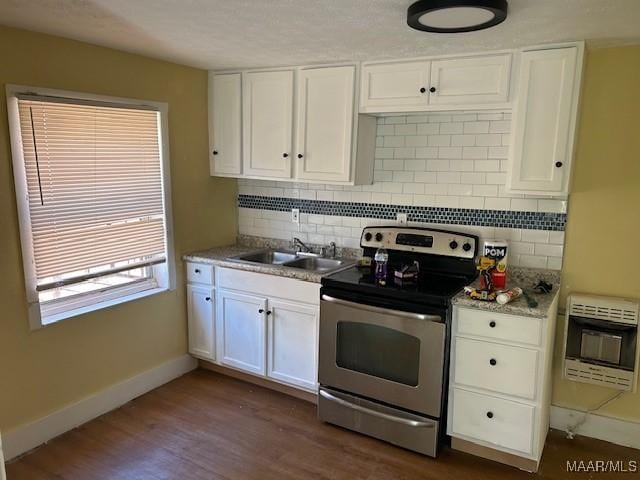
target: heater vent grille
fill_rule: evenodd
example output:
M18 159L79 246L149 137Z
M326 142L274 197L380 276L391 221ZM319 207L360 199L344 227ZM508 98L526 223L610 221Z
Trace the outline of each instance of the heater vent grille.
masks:
M571 380L604 386L615 389L626 391L633 391L634 373L622 370L609 368L590 364L586 364L576 360L566 359L565 364L565 377Z
M622 300L616 300L599 297L591 297L583 295L571 296L569 314L576 316L616 322L632 324L638 324L639 306L637 302Z

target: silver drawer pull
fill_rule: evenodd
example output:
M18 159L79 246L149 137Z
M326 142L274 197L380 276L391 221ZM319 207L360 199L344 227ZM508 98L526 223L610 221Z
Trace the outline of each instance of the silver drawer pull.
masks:
M373 410L347 401L337 397L321 389L320 388L319 394L326 399L342 406L386 420L404 424L408 426L414 427L433 428L435 424L431 423L418 421L404 418Z

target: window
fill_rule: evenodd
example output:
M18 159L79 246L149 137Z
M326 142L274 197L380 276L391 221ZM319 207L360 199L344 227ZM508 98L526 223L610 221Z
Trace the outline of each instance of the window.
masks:
M79 94L8 85L7 94L14 170L30 323L36 328L62 319L173 288L173 256L170 229L169 166L166 127L167 104Z

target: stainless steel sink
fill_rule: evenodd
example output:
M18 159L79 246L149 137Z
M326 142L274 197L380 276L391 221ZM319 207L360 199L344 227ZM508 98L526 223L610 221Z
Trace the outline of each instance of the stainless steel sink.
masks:
M293 252L266 250L254 252L233 257L233 259L254 263L277 265L279 265L297 258L296 254Z
M344 260L309 256L301 257L295 260L289 261L283 264L283 266L302 269L317 272L326 272L341 267L347 263Z

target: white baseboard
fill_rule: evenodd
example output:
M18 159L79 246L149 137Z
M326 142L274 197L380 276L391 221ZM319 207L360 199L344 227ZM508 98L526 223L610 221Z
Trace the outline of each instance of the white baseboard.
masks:
M633 448L640 449L640 423L613 418L591 413L587 417L583 424L582 422L586 413L580 411L551 405L550 422L551 428L557 429L563 431L570 429L576 434L604 440L615 444ZM574 425L579 425L575 430Z
M115 409L139 396L164 384L198 367L195 359L188 355L183 355L112 386L102 391L63 408L51 414L12 430L2 433L5 459L7 461L36 447L103 414Z

